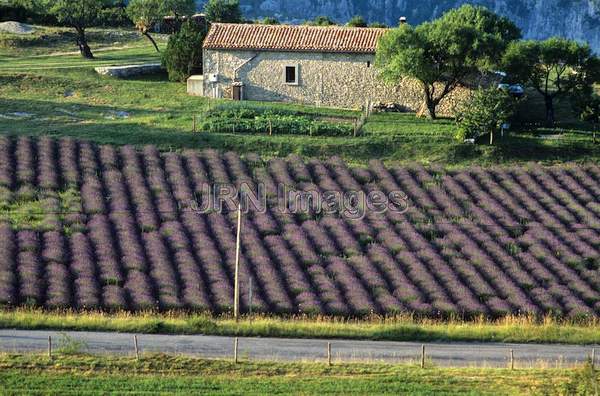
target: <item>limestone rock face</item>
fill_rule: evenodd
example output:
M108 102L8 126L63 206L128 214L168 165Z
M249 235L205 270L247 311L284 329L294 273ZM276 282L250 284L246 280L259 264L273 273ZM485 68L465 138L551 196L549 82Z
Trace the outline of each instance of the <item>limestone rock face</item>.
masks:
M296 23L322 15L328 16L340 23L344 23L354 15L362 15L371 22L383 22L391 26L397 25L400 16L406 16L411 24L416 24L440 16L445 10L467 3L484 5L494 11L510 18L522 29L526 38L542 39L556 35L588 42L596 52L600 52L600 0L431 0L241 0L241 5L247 18L261 18L267 16L272 16L286 22ZM205 1L199 0L199 8Z

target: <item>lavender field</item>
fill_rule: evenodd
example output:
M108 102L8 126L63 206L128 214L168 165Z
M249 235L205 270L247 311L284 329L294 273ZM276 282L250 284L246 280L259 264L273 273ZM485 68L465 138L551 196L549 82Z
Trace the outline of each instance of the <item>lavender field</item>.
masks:
M243 218L241 274L242 311L248 312L250 278L253 286L252 305L253 312L286 313L318 313L346 315L416 313L434 317L456 315L554 314L568 316L600 316L600 165L542 167L538 166L450 171L433 168L389 168L374 160L367 169L351 169L339 159L303 161L296 157L264 161L257 157L212 151L161 153L154 148L100 146L72 140L0 138L0 304L7 306L23 305L113 310L189 310L225 312L232 308L236 210L198 212L197 207L207 197L202 187L213 183L265 185L268 211L251 209ZM401 192L407 196L405 211L368 211L357 220L313 211L306 213L285 213L275 206L277 186L284 184L299 191L324 191Z

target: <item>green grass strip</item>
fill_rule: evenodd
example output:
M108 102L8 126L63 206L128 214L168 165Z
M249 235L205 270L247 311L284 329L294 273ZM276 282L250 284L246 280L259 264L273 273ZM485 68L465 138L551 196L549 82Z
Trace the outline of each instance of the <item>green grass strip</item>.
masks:
M124 394L133 393L172 394L177 393L196 394L442 394L510 395L515 394L592 394L599 384L600 374L587 366L575 369L518 370L461 368L453 369L430 367L423 369L409 365L351 364L288 363L249 362L243 361L237 364L223 360L209 360L178 356L156 355L143 355L139 361L131 357L68 355L55 355L52 360L41 355L16 355L0 354L0 388L3 394Z
M375 317L364 319L348 319L332 317L292 317L288 318L264 316L245 317L237 323L229 316L190 315L173 312L160 314L154 313L112 313L92 312L80 313L68 311L47 311L36 309L18 309L0 311L0 328L69 330L74 331L104 331L173 334L208 334L213 335L306 338L356 339L402 341L463 341L531 343L600 344L600 322L596 318L583 321L558 320L553 318L537 319L529 317L507 317L493 321L482 319L473 321L414 319L408 316L387 317Z

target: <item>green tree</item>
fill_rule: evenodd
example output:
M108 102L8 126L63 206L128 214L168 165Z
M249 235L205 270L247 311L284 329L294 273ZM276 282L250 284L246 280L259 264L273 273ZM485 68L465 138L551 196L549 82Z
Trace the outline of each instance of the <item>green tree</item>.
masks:
M466 5L448 12L438 19L415 27L405 24L391 30L380 39L376 56L376 65L381 71L382 78L391 83L397 83L406 77L414 78L420 82L423 88L425 104L430 118L436 118L436 111L439 103L459 86L471 84L474 78L483 72L493 70L500 63L502 55L510 42L520 37L520 30L508 19L497 15L483 7Z
M0 0L0 22L5 21L15 21L39 24L56 24L57 22L55 18L48 14L45 10L45 6L41 0Z
M260 24L267 25L280 25L280 23L276 18L270 17L266 17L259 21Z
M515 105L515 100L507 93L501 90L490 88L488 89L479 89L473 92L470 98L462 103L457 110L456 115L456 121L458 126L457 139L463 141L466 139L477 139L482 136L490 134L490 142L493 142L493 137L500 129L503 124L510 120L514 113Z
M161 0L161 11L163 14L163 16L174 16L177 20L183 16L189 16L193 15L196 11L196 4L194 0Z
M385 24L380 22L374 22L368 25L370 26L367 27L376 28L385 28L389 27Z
M314 20L305 22L307 25L316 26L333 26L338 24L327 16L317 16Z
M172 16L176 19L175 23L179 26L179 20L181 16L188 15L192 15L195 11L195 4L194 0L131 0L127 7L127 13L129 17L134 23L139 32L150 40L157 52L161 52L150 33L155 26L162 21L165 16Z
M40 0L9 0L5 2L0 1L0 5L4 5L9 7L20 8L29 12L37 14L43 14L44 9L46 5Z
M125 0L116 0L111 6L103 9L98 16L99 21L99 25L105 27L129 27L133 24L127 13L127 5Z
M584 121L592 123L597 128L600 123L600 96L594 94L589 100L584 103L579 112L580 118Z
M239 0L208 0L204 7L204 12L208 21L210 22L227 23L242 23L242 13L240 7Z
M141 34L148 38L158 53L160 51L156 42L150 34L150 31L161 21L164 16L162 8L162 0L131 0L127 7L127 14Z
M600 96L594 92L593 86L590 90L581 90L576 94L574 96L572 100L573 109L582 121L591 123L593 128L593 140L596 144L596 137L600 124Z
M589 90L595 82L600 81L600 61L592 52L588 44L580 44L574 41L555 37L542 41L518 41L511 44L504 55L503 65L510 81L524 84L535 89L544 99L546 110L546 121L550 127L555 123L554 103L556 99L564 97L569 98L581 91Z
M46 0L46 12L56 18L59 23L72 27L76 30L77 36L76 40L81 54L84 58L93 59L93 54L88 44L86 33L87 28L94 25L98 21L98 16L103 9L113 3L108 0Z
M358 15L356 16L355 16L348 21L347 26L356 27L367 27L367 23L365 19L362 16Z
M207 33L206 27L199 25L192 20L188 20L183 24L181 29L170 37L166 48L162 55L162 63L168 73L170 81L185 81L188 77L197 72L202 73L202 43Z

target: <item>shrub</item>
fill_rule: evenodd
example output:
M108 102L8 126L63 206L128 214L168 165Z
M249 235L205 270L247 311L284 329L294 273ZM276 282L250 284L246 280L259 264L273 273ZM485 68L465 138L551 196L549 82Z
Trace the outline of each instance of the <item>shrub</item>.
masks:
M280 25L280 23L276 18L270 17L266 17L264 18L257 23L259 23L265 25Z
M335 21L330 18L326 16L317 16L314 20L308 21L305 22L305 24L313 26L333 26L338 24Z
M350 21L348 21L347 26L356 27L367 27L367 23L365 19L362 16L358 15L350 19Z
M162 56L162 65L166 68L171 81L184 81L193 74L202 72L202 43L207 32L205 26L200 26L192 21L188 20L183 25L180 31L170 37L167 47Z
M456 114L456 119L458 126L458 131L456 137L461 141L468 139L477 139L485 135L496 133L500 128L502 124L507 122L510 119L514 112L515 101L504 91L493 89L480 89L474 92L471 97L460 105Z
M600 124L600 96L592 94L583 97L574 103L575 110L579 116L582 121L590 122L596 126Z
M561 393L573 395L597 395L600 390L600 381L595 371L593 363L589 357L583 366L583 367L576 369L574 375L567 381L561 384Z
M88 347L85 341L79 340L76 339L66 333L62 332L59 342L57 352L61 354L68 355L74 355L81 354Z
M188 322L195 332L203 333L207 334L216 331L218 326L216 322L205 316L195 316L190 318Z

